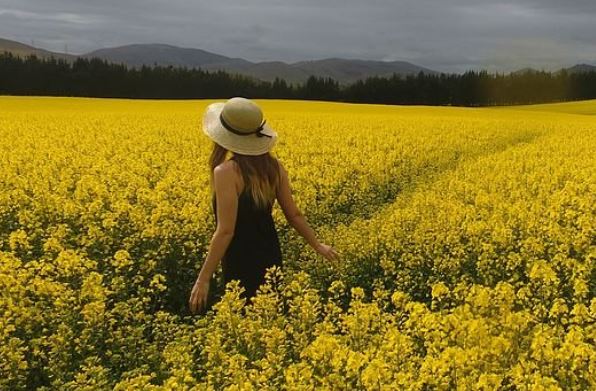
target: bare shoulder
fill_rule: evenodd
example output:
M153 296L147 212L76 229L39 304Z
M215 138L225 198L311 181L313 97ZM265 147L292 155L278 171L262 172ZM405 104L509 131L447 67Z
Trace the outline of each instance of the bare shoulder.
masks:
M226 160L214 168L214 179L222 184L227 184L232 185L236 188L236 192L239 193L239 189L242 185L242 179L239 173L239 169L236 162L232 160Z
M233 160L228 160L221 163L214 168L214 176L220 178L224 180L235 180L237 172L236 164Z
M214 173L222 175L229 175L230 172L234 172L234 167L235 163L231 160L227 160L217 165L214 169Z

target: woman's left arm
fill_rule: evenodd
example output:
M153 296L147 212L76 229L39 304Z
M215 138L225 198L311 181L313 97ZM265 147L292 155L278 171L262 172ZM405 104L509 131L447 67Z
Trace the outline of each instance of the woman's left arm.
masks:
M216 201L217 227L211 240L206 259L197 278L191 295L190 304L191 310L200 310L206 303L210 280L234 235L238 202L235 185L233 167L223 167L219 166L214 169L214 182Z

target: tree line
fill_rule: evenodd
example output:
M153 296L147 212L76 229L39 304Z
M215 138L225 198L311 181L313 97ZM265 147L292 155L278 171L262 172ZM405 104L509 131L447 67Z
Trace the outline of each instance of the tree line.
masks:
M271 82L222 71L208 71L198 68L163 66L145 66L134 68L112 63L96 58L78 58L73 61L51 58L42 58L32 55L22 58L5 51L0 57L0 95L37 95L126 98L187 99L213 98L223 99L235 96L259 98L321 100L360 103L443 105L474 106L527 104L589 99L596 98L596 72L569 72L565 70L555 73L543 71L504 74L470 70L462 74L426 74L422 72L405 76L394 74L388 77L370 77L343 86L333 78L310 76L304 83L289 83L279 77Z

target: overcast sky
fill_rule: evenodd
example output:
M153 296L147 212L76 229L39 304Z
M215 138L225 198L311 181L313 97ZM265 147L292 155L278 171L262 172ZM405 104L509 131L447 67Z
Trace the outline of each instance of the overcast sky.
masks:
M79 54L100 48L135 43L164 43L185 47L199 48L232 57L239 57L254 61L280 60L287 62L334 57L386 60L404 60L443 72L460 72L469 69L509 71L530 66L540 69L553 70L578 63L596 64L596 0L287 0L214 0L209 2L197 0L0 0L0 37L55 51L64 51L66 45L69 53Z

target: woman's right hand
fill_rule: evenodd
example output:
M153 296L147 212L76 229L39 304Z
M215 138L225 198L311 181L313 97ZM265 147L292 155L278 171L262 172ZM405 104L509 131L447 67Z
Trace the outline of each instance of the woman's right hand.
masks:
M325 243L319 243L317 247L315 248L316 252L325 257L326 259L335 261L339 258L339 254L337 252L332 246L324 244Z

